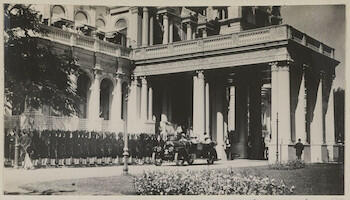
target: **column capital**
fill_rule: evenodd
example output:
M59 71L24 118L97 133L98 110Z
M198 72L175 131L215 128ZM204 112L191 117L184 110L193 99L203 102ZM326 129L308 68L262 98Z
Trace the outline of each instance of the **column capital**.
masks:
M145 84L147 84L147 80L146 76L142 76L140 77L142 85Z
M270 62L269 64L271 68L271 72L284 71L289 71L289 66L291 62L287 61L288 62Z
M311 68L310 67L308 64L307 64L302 64L302 70L305 71Z
M148 12L149 11L148 7L143 7L143 12Z
M196 70L197 76L198 78L203 79L204 79L204 71L202 70Z
M322 80L325 79L326 75L326 74L324 70L320 70L319 73L320 80L321 78Z
M117 72L114 74L114 78L118 80L120 80L126 77L126 74L125 73Z
M138 13L139 9L138 11L138 7L134 6L135 7L130 7L129 10L130 10L132 14L134 14Z

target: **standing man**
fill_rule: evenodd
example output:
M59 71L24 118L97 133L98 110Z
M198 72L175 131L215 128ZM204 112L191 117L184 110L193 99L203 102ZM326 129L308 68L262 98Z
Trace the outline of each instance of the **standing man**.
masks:
M305 146L301 143L301 139L299 137L298 141L299 142L295 144L296 154L298 160L301 160L301 157L304 147Z

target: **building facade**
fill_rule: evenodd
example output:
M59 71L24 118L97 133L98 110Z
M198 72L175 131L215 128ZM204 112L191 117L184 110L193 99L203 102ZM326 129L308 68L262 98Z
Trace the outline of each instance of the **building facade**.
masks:
M71 48L85 74L79 77L74 77L76 90L87 100L80 105L82 115L70 117L61 116L50 108L46 107L36 111L25 111L22 115L10 117L18 120L18 126L25 128L29 126L40 129L86 130L137 133L170 133L179 126L200 138L206 131L217 144L218 158L226 159L225 148L228 139L230 142L232 155L238 158L263 159L268 157L269 162L294 160L295 156L294 145L299 138L305 145L304 160L308 162L324 162L333 161L338 156L335 147L333 90L332 85L335 74L335 68L339 63L334 57L334 49L298 30L282 23L279 6L185 7L116 7L94 6L52 5L36 5L35 7L41 14L43 25L48 31L48 35L41 37L46 41L52 42L58 51ZM28 122L28 115L34 120Z

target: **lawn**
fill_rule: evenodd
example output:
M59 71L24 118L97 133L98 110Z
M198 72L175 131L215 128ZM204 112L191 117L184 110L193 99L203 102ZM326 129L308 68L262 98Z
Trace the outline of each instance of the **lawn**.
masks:
M344 166L335 164L314 164L312 165L307 165L304 169L288 170L276 170L270 169L266 166L262 167L240 168L235 168L233 169L239 173L253 175L261 177L267 177L279 180L283 180L287 186L295 186L294 194L299 195L331 195L344 194ZM29 194L34 194L81 195L127 195L136 194L133 181L133 176L115 176L113 177L88 178L35 183L21 186L22 188L32 192Z

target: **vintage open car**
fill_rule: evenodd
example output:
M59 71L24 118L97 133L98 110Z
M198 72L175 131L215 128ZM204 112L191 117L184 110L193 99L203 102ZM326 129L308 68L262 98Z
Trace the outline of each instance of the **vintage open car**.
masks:
M185 161L190 165L194 162L195 159L206 159L208 164L213 164L217 159L217 153L215 149L216 144L215 142L205 143L195 143L190 141L184 140L174 140L172 141L167 141L164 145L162 144L157 145L153 150L152 158L155 165L159 166L165 161L175 162L177 166L178 165L184 165Z

